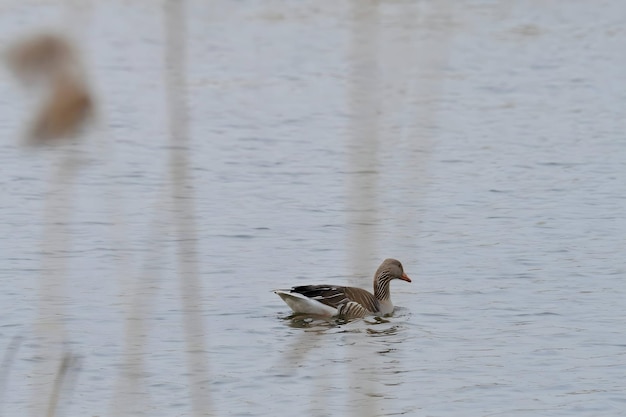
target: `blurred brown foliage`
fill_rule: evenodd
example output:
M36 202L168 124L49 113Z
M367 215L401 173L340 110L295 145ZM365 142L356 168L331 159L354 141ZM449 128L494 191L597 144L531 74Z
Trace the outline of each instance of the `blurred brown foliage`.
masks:
M8 52L8 65L20 80L28 87L42 88L45 92L43 102L28 131L27 138L31 143L43 143L52 139L67 138L76 136L94 112L94 101L86 83L83 66L77 52L70 42L60 35L46 33L33 36L16 43Z

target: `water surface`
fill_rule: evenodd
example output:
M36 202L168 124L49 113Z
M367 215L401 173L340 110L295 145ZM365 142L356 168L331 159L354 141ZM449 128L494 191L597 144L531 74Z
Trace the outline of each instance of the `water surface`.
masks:
M81 9L86 23L73 27L85 51L100 106L99 127L77 145L51 149L23 149L17 141L27 105L22 91L5 72L1 73L0 207L1 345L6 352L16 334L24 338L12 366L2 404L4 415L35 415L46 403L32 393L48 392L58 366L58 353L42 335L58 325L67 350L82 358L70 398L64 393L60 415L192 415L190 380L208 403L206 415L257 416L305 415L412 416L626 416L625 268L626 154L625 126L626 40L623 25L626 7L621 1L526 3L467 1L461 2L382 1L374 8L362 2L188 2L186 75L190 136L189 188L181 192L193 203L189 212L178 212L170 197L172 184L163 57L164 35L162 10L149 2L97 4ZM332 283L370 287L373 271L386 256L401 259L413 283L393 282L392 291L397 310L391 318L340 322L291 320L288 307L270 290L297 284ZM190 355L208 362L208 375L187 369L185 322L189 317L181 299L180 237L176 231L181 218L194 215L197 262L186 267L200 279L198 314L202 319L204 350ZM15 4L0 15L4 40L49 21L51 26L76 16L60 5L32 6ZM135 385L125 385L119 371L140 358ZM77 168L62 170L69 159L81 161Z

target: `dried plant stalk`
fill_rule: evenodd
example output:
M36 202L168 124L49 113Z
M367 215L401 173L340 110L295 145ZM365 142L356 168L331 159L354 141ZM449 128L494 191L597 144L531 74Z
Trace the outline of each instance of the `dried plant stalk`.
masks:
M76 136L92 114L93 110L93 102L91 96L84 85L73 80L57 80L53 90L50 96L46 101L35 119L32 123L28 138L32 142L38 143L53 139Z
M181 295L181 302L185 316L183 323L186 351L186 359L189 372L189 386L193 415L198 416L211 414L209 394L209 369L207 355L208 350L204 339L206 332L202 316L201 282L198 269L197 248L196 218L193 204L192 185L189 173L189 134L186 87L186 37L185 0L168 0L165 5L166 44L165 48L166 80L166 93L169 115L171 148L170 153L170 170L172 181L172 200L179 243L178 254Z
M47 142L52 139L75 137L93 114L94 102L85 80L84 70L77 52L70 42L59 35L46 33L31 37L15 44L8 52L8 65L20 80L29 87L37 87L43 90L43 103L33 120L27 134L28 142L37 144Z

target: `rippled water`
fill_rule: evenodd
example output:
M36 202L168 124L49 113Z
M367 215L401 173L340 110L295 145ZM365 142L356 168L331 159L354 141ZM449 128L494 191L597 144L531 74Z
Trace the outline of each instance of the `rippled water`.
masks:
M2 397L2 415L35 415L47 403L32 393L48 392L59 363L43 334L59 320L67 350L81 358L70 395L64 394L60 415L192 415L190 379L210 406L205 415L260 416L303 415L406 416L626 416L625 254L626 170L626 71L625 3L619 1L471 2L383 1L370 8L367 2L189 2L187 18L189 37L187 70L192 188L185 190L193 205L198 262L184 264L201 278L200 306L182 307L178 252L183 246L175 230L182 215L170 203L170 155L163 61L163 19L160 9L148 2L100 4L77 10L51 3L38 7L16 3L0 16L4 43L27 29L84 16L76 31L86 51L94 88L100 98L100 130L71 148L27 150L16 145L26 106L22 92L5 72L1 73L0 210L0 280L0 347L15 354ZM332 283L370 287L372 273L384 257L400 258L414 283L394 282L391 289L397 309L393 317L342 322L292 317L287 306L270 290L297 284ZM208 376L187 368L184 322L190 308L204 319L204 349L193 354L208 361ZM135 386L125 386L118 371L141 357ZM60 170L69 160L81 162L75 169ZM23 337L19 349L9 349L15 336ZM46 308L61 315L46 320ZM50 296L50 305L42 306L41 294Z

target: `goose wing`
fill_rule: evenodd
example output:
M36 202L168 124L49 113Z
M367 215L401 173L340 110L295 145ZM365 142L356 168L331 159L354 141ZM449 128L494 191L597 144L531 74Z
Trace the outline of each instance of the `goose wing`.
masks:
M359 288L328 285L308 285L304 286L293 287L290 291L298 293L304 296L318 301L328 306L336 308L341 312L343 307L349 303L358 303L366 310L370 312L377 312L379 309L378 300L369 292Z

